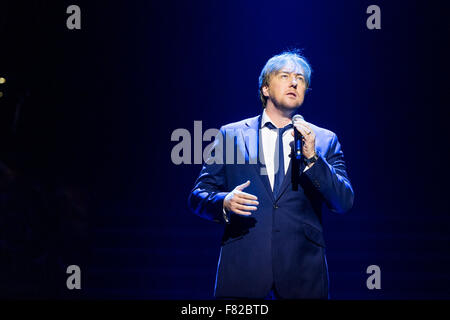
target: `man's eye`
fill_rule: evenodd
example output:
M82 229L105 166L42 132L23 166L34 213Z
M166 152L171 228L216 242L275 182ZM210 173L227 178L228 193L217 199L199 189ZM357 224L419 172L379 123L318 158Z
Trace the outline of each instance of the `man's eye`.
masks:
M289 77L285 74L284 74L280 76L282 77L281 78L285 79L285 78Z
M300 81L304 81L304 78L302 77L297 77L297 80Z

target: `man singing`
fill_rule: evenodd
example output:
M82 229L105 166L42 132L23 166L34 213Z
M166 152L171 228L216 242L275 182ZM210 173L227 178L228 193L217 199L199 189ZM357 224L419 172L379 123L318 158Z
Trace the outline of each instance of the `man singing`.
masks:
M261 115L223 126L214 142L212 156L205 163L187 202L193 212L204 218L225 224L215 284L215 298L328 299L328 274L322 225L322 209L323 203L334 212L343 213L352 208L354 195L346 170L342 149L335 133L302 120L292 123L292 118L301 106L310 83L311 69L305 58L295 51L280 53L268 60L259 77L259 87L263 110ZM300 161L293 157L294 130L298 131L302 140Z

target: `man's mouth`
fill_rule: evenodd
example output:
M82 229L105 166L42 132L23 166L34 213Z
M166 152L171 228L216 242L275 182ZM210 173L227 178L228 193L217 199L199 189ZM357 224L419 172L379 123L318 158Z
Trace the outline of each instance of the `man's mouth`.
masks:
M287 93L288 96L298 97L297 96L295 93L291 92Z

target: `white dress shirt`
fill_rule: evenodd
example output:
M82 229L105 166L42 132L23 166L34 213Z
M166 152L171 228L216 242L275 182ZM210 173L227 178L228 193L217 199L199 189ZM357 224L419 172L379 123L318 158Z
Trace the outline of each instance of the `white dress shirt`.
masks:
M274 167L275 148L278 135L278 129L271 129L265 125L267 122L271 122L275 127L275 124L270 118L267 114L265 108L262 115L261 124L261 133L262 145L264 157L267 173L272 190L273 190L275 174L274 173L275 168ZM291 147L290 144L294 142L294 137L292 136L293 128L286 130L283 134L283 142L284 164L285 175L286 174L289 166L290 160Z

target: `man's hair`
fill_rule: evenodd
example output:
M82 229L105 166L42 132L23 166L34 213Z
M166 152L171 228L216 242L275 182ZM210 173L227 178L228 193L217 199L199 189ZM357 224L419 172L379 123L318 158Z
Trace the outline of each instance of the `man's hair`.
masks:
M263 68L259 77L259 92L260 98L264 108L265 108L267 100L263 93L263 87L268 86L271 76L280 71L286 64L290 63L294 67L290 72L298 71L300 69L304 70L304 75L306 83L306 89L308 89L310 85L310 79L312 71L311 67L304 56L299 52L301 51L297 49L286 51L272 57L267 62Z

